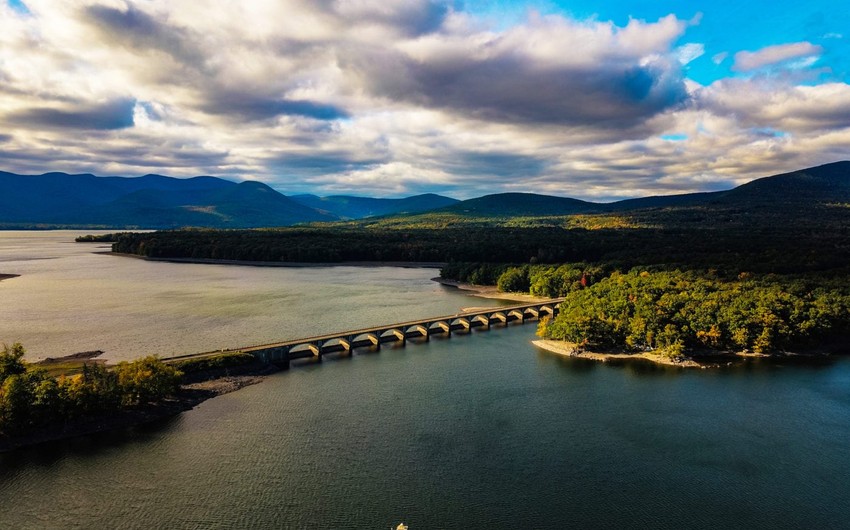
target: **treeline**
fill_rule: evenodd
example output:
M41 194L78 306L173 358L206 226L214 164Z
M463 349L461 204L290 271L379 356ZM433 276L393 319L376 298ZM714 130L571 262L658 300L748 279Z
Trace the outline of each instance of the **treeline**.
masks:
M10 347L5 345L0 353L0 435L11 436L21 435L47 425L64 425L79 420L159 402L177 392L182 373L152 356L130 362L123 362L109 369L99 364L85 364L81 374L54 378L45 371L23 360L25 351L21 344L17 343Z
M562 297L573 291L588 287L617 269L617 264L592 264L584 262L555 265L517 265L484 263L461 263L453 262L442 267L440 273L442 278L455 280L478 285L495 285L503 292L526 293L538 296L551 298Z
M358 226L324 226L261 230L180 230L116 235L112 248L116 252L159 258L196 258L252 261L329 263L347 261L466 262L536 264L554 264L580 262L613 263L624 269L639 266L664 265L669 268L710 268L785 273L824 270L842 266L850 261L850 234L846 225L818 228L788 224L754 223L752 227L723 230L700 225L682 228L572 229L550 226L524 227L474 225L439 229L394 229Z
M850 330L850 274L840 274L793 277L774 275L754 276L744 273L734 280L719 278L713 271L648 271L635 269L625 273L615 272L595 284L568 292L555 320L541 322L539 332L545 338L568 341L587 348L620 348L631 351L659 350L675 356L685 351L711 350L769 352L803 349L819 345L833 337L846 337Z
M97 235L88 234L83 236L79 236L75 238L75 242L115 242L124 233L111 233L107 234L103 234Z

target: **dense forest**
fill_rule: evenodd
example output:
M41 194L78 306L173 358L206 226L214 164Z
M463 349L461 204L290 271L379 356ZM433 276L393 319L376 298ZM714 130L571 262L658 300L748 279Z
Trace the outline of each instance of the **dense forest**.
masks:
M152 356L130 362L123 362L111 368L107 368L100 364L85 364L81 374L56 378L50 375L44 370L23 360L25 349L18 343L0 349L0 438L19 436L49 425L56 428L89 418L102 416L158 402L176 393L182 373Z
M260 230L187 230L121 234L115 237L112 251L156 258L191 258L286 262L402 261L419 262L566 263L583 261L613 263L626 268L661 264L685 268L700 267L783 273L836 268L850 261L850 208L840 213L822 212L815 224L791 218L780 221L769 217L746 225L703 218L699 222L678 218L653 227L645 220L642 228L567 228L545 224L540 220L526 219L527 225L473 222L440 228L387 227L379 223L372 225L332 225ZM672 214L656 214L656 219Z

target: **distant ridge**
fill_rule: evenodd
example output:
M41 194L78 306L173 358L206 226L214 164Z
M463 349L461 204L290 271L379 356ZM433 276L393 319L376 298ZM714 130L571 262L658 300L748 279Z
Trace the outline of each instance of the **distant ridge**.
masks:
M443 207L460 202L455 199L431 193L397 199L376 198L349 196L344 195L321 197L313 195L297 195L289 197L295 201L320 211L325 211L342 219L356 219L396 214L413 214Z

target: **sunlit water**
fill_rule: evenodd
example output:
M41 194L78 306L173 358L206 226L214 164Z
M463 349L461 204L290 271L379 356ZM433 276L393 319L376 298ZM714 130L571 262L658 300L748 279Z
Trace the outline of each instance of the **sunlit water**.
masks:
M641 363L610 365L558 357L531 347L534 326L516 324L400 348L385 347L379 354L359 350L352 358L329 355L322 364L300 364L257 385L206 402L177 418L130 432L90 437L0 456L0 528L386 528L404 521L412 530L454 528L847 528L850 520L850 362L842 360L800 365L756 363L717 371L664 369ZM439 289L413 296L417 311L428 313L429 297L449 296L438 309L480 303ZM381 269L387 285L426 285L427 271ZM374 316L379 321L391 320L400 312L390 288L367 298L387 303ZM112 272L158 265L95 255ZM194 267L169 266L167 284L191 283ZM313 278L319 289L344 283L332 270L320 269ZM353 284L379 282L371 269L348 271L347 281ZM348 306L329 308L326 319L346 321ZM196 274L244 275L241 268L206 272ZM180 313L160 298L163 312ZM4 305L10 291L0 284ZM287 311L299 313L300 304L294 302ZM120 290L132 292L132 281ZM153 314L154 302L143 302Z
M491 304L429 281L439 273L436 269L339 267L298 268L225 266L154 262L95 253L108 250L108 245L73 243L79 232L0 232L0 274L20 274L18 278L0 282L0 342L22 342L33 360L101 349L108 360L123 360L154 353L163 356L253 345L412 319L455 313L463 306Z

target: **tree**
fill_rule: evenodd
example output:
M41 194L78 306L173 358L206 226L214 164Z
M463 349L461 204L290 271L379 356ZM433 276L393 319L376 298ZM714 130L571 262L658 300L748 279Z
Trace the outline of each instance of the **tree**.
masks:
M121 391L121 400L123 405L136 405L149 402L172 394L177 390L182 373L175 368L162 362L154 356L150 356L130 362L123 362L115 367L118 385Z
M528 292L530 286L529 284L528 267L513 267L504 272L499 278L497 284L498 289L503 292Z
M4 344L2 352L0 352L0 385L4 382L6 378L10 376L23 374L26 370L26 365L23 359L25 350L20 343L15 343L10 347Z

